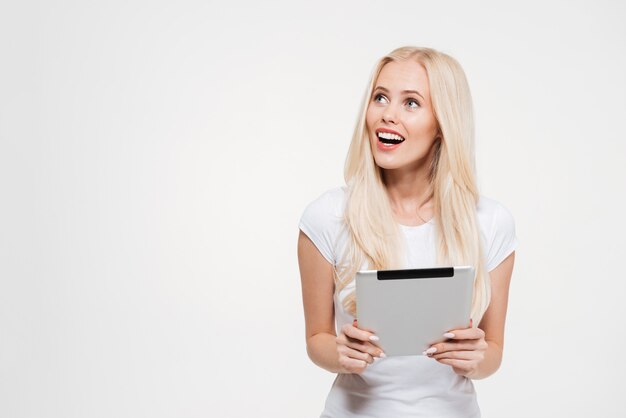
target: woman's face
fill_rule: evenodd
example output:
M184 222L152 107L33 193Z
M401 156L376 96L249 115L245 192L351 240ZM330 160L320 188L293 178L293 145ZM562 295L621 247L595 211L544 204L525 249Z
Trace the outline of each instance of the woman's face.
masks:
M366 114L366 124L372 152L377 165L383 169L418 168L425 164L429 165L435 139L438 133L438 125L433 112L429 89L429 83L426 71L422 65L414 61L392 61L383 67L376 81Z

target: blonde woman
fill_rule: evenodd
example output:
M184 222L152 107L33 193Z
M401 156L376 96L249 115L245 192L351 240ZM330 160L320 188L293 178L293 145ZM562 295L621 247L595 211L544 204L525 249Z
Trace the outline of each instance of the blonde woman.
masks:
M496 200L480 195L476 185L474 157L474 130L471 96L464 72L456 60L445 54L429 48L402 47L382 58L375 67L363 103L349 150L345 168L346 185L328 191L310 203L301 217L298 252L306 327L307 353L315 364L337 375L326 401L322 417L412 417L463 418L480 416L472 379L482 379L494 373L501 363L509 286L514 263L514 251L517 243L513 218L508 210ZM361 269L425 268L448 265L471 265L476 267L472 315L465 329L448 330L445 342L433 345L420 356L389 357L375 344L376 334L358 328L354 287L355 272Z

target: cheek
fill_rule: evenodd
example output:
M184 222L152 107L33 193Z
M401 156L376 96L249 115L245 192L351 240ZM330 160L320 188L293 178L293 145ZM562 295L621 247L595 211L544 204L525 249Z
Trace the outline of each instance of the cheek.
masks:
M437 123L434 119L430 119L426 120L423 118L415 118L414 120L409 122L409 124L412 128L411 129L415 136L422 138L434 138L437 132Z
M365 125L367 137L374 146L378 140L373 133L376 129L377 124L379 120L378 113L376 109L372 110L370 109L365 116Z

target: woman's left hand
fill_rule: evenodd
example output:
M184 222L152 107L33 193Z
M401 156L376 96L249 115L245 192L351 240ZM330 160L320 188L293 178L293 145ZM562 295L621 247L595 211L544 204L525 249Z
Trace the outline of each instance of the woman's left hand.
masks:
M443 335L449 339L440 343L434 344L423 353L443 364L451 366L455 373L470 378L476 373L480 364L485 359L485 353L488 347L485 337L484 331L478 328L473 328L470 323L470 328L453 330Z

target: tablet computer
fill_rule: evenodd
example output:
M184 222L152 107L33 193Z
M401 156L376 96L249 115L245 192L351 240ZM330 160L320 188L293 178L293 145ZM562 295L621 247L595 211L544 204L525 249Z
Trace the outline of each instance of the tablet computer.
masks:
M367 270L357 272L355 280L358 324L359 328L373 331L380 339L376 344L382 348L387 356L421 355L431 345L445 340L444 333L454 329L468 328L470 319L475 269L470 266L456 266L418 269L392 270Z

